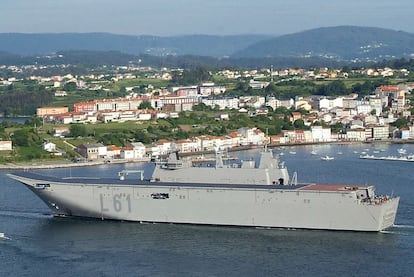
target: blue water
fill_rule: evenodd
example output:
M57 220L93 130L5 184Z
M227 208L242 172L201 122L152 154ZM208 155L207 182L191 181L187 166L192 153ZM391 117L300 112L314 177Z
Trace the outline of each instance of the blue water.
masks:
M25 124L26 120L28 120L31 118L29 117L5 117L7 118L3 117L0 117L0 123L4 121L14 122L23 124L24 122Z
M7 171L0 171L2 179L0 186L0 232L4 232L10 239L0 241L0 276L214 276L411 276L414 265L414 163L364 160L358 158L361 152L383 151L376 155L397 154L397 149L403 147L410 153L414 153L414 145L365 145L315 146L275 149L276 153L285 153L281 156L292 173L297 170L299 182L375 184L378 193L399 195L401 199L395 227L385 232L379 233L266 229L165 224L147 224L107 221L53 218L45 205L22 185L4 176ZM113 176L122 169L147 168L145 164L120 164L83 168L40 170L45 174L60 176ZM246 158L254 157L257 151L247 151L230 154ZM321 161L320 155L335 156L334 161ZM309 154L314 148L320 156Z

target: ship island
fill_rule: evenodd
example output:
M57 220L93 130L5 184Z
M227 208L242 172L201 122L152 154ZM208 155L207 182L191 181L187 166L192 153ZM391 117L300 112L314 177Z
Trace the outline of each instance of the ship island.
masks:
M264 147L258 160L224 161L222 151L216 150L214 163L205 166L183 159L175 150L165 158L154 161L154 170L149 178L144 178L144 171L124 170L112 178L89 178L76 177L60 178L38 174L34 171L24 170L12 172L7 175L25 185L41 199L51 210L55 217L69 217L92 218L103 220L117 220L139 222L188 224L274 228L331 230L377 232L390 228L394 225L400 197L396 196L377 195L374 185L299 183L296 171L291 177L287 168L272 151Z

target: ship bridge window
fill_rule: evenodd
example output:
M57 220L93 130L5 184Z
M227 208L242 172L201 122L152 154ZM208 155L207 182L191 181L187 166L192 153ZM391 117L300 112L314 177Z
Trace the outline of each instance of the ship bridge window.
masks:
M40 189L44 189L50 187L50 184L47 184L39 183L35 185L35 188Z
M151 196L154 199L169 199L169 194L167 193L152 193Z

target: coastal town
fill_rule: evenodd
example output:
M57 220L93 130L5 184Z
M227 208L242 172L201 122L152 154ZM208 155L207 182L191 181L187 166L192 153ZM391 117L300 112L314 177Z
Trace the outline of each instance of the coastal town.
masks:
M136 72L143 72L147 81L146 85L125 87L125 96L119 97L94 99L87 101L76 102L71 106L43 106L36 109L36 117L42 120L42 124L53 126L51 135L59 139L80 155L73 161L120 160L142 160L164 155L173 150L185 154L210 152L217 148L230 150L267 144L275 146L282 145L343 142L364 142L396 140L409 142L414 139L414 126L410 124L412 120L410 98L414 84L409 82L377 86L369 95L361 97L356 93L333 96L318 95L283 98L272 95L245 95L237 96L225 94L229 89L223 81L219 85L211 81L192 85L182 86L159 87L152 85L150 81L171 81L174 72L165 68L155 71L151 68L129 67L119 67L115 69L125 73L74 76L70 74L48 77L31 75L24 79L44 85L53 92L55 98L68 98L67 86L71 86L80 91L110 91L109 85L128 80L133 81L139 77ZM205 134L177 140L163 138L148 144L138 141L128 143L124 145L107 145L97 142L74 145L66 138L71 138L70 126L74 124L103 124L119 122L155 122L160 119L178 119L183 112L191 112L200 104L213 110L216 122L225 122L240 114L253 118L261 116L270 117L270 112L281 108L289 111L287 120L294 128L283 130L277 134L269 134L268 130L264 130L254 126L245 126L219 136ZM245 80L251 91L263 90L276 83L286 83L299 80L347 80L349 73L339 69L318 68L317 70L293 69L274 70L273 67L268 69L239 71L235 70L222 70L215 73L225 80ZM401 78L411 73L405 69L382 68L384 69L362 69L351 73L374 78ZM42 145L42 149L57 156L64 155L64 150L51 141L45 141ZM0 78L3 86L12 86L22 80L15 77ZM0 149L7 152L13 149L13 140L1 140ZM9 65L7 69L17 74L29 69ZM402 126L395 126L395 122L402 119L407 123ZM197 125L190 125L190 129L201 128ZM285 114L275 115L286 118ZM339 125L343 128L331 128Z

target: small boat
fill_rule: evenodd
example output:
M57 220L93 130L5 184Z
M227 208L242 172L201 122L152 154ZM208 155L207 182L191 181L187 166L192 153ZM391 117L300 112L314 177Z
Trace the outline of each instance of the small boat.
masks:
M318 154L314 149L312 152L311 150L311 155L318 155Z
M322 157L321 156L321 160L327 161L334 160L334 157L331 157L327 155Z
M5 233L1 232L0 233L0 240L4 240L9 239L9 238L5 236Z
M296 151L289 151L289 153L293 155L296 154Z
M406 154L406 150L402 148L401 148L397 150L399 154Z
M381 160L388 161L399 161L410 162L414 162L414 155L402 156L383 156L365 155L361 155L360 158L361 159Z

